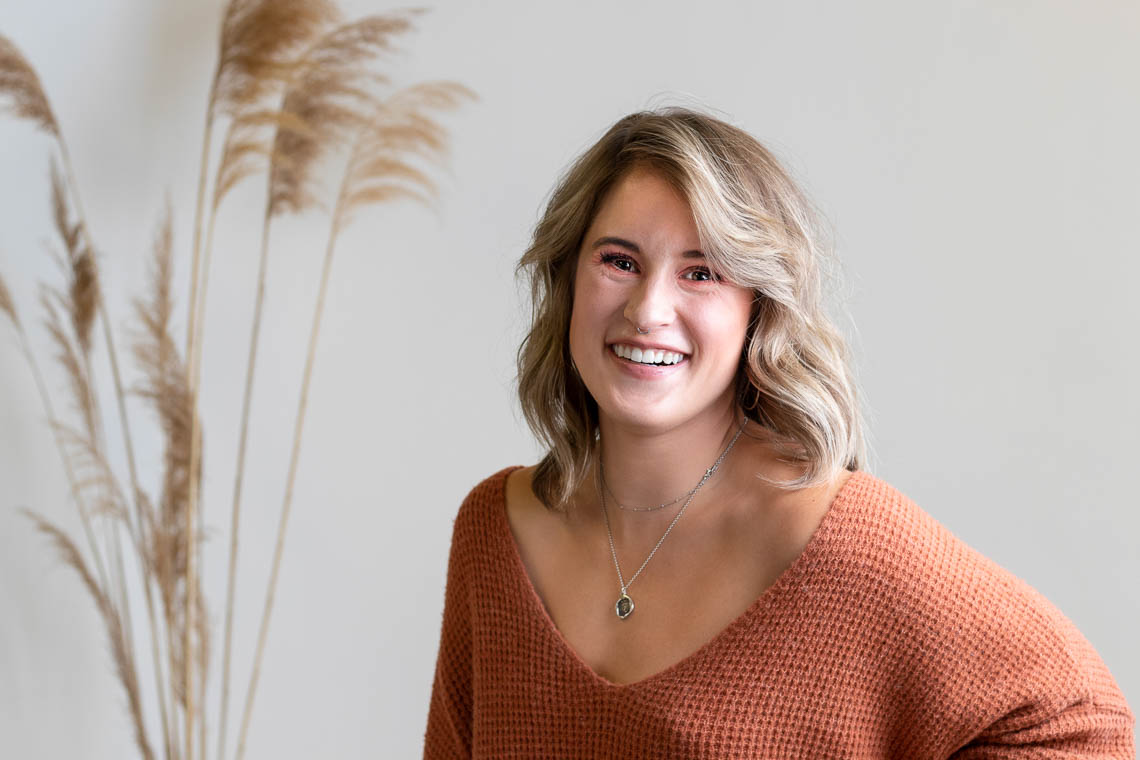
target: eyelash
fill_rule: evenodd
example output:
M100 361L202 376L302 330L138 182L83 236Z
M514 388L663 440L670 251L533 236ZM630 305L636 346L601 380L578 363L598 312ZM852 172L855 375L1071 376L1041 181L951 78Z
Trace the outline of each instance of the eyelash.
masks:
M632 264L636 264L632 258L624 254L612 253L603 253L601 256L601 263L610 265L617 261L627 261ZM702 280L692 280L695 282L718 282L724 279L719 276L713 275L709 269L705 267L697 267L689 271L705 273L708 279ZM629 270L619 270L623 272Z

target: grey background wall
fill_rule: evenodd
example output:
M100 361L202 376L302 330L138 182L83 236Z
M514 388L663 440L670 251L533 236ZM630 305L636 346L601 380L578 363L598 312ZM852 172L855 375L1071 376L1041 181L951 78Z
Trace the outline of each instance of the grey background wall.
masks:
M871 425L874 473L901 489L957 535L1037 588L1075 622L1105 659L1135 709L1140 705L1140 565L1136 473L1140 370L1136 346L1140 192L1139 4L1120 1L799 2L628 3L441 2L424 18L393 73L402 81L454 78L477 90L482 100L448 119L455 145L436 211L401 205L371 212L344 236L336 259L282 574L249 747L251 757L413 757L420 749L436 649L450 523L463 496L479 480L507 464L536 462L538 454L513 400L513 359L526 312L511 272L553 181L566 164L620 115L646 106L680 102L714 109L773 147L816 200L833 231L844 271L833 300L853 344ZM92 0L37 3L0 0L0 32L17 42L39 70L69 141L122 352L133 298L143 291L152 232L168 193L175 211L179 308L184 309L201 126L222 4ZM30 375L8 325L0 325L0 734L11 757L126 757L135 752L100 622L88 597L17 509L34 508L78 534L79 525ZM275 224L246 489L234 669L236 701L244 695L273 543L327 219L313 214ZM254 290L262 185L244 184L219 220L204 353L206 592L220 633L237 423ZM21 123L0 120L0 268L43 350L34 282L57 275L42 243L50 237L46 142ZM146 486L154 488L162 450L153 417L137 402L131 408ZM355 15L389 6L357 0L344 6ZM102 367L101 395L110 410L109 382ZM217 677L209 693L216 725Z

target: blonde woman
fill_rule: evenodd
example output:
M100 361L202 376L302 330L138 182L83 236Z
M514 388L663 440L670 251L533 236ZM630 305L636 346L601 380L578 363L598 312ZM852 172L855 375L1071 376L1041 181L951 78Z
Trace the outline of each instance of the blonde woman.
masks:
M633 114L618 122L572 166L555 191L518 268L532 281L533 323L518 355L518 387L525 418L549 452L536 466L505 468L474 487L457 513L452 540L439 653L426 731L425 758L491 757L658 758L793 757L939 758L1134 757L1133 714L1102 660L1068 619L1028 585L967 546L901 493L865 470L864 428L844 341L821 307L822 251L807 201L771 154L750 135L715 118L685 109Z

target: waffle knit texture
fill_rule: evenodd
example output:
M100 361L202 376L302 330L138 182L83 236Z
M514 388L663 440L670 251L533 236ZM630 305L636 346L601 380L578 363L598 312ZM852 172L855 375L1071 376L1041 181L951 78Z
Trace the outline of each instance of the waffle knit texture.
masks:
M510 466L479 483L461 505L453 528L439 650L425 737L424 758L953 758L960 760L1011 758L1135 758L1134 715L1104 662L1072 622L1034 588L968 546L898 490L864 470L856 471L838 494L803 552L745 612L696 652L659 673L632 684L615 685L592 671L556 630L525 570L507 520L504 487Z

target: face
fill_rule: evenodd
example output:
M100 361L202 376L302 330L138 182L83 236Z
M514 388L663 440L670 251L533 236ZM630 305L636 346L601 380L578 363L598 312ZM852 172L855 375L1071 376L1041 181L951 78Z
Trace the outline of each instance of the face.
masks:
M643 429L662 431L677 428L705 415L723 415L734 401L734 382L747 330L753 296L751 290L713 277L700 249L698 233L688 202L658 172L641 167L633 169L610 190L586 234L578 256L569 338L572 357L604 421L616 421ZM679 362L657 365L644 362L675 359L680 354Z

